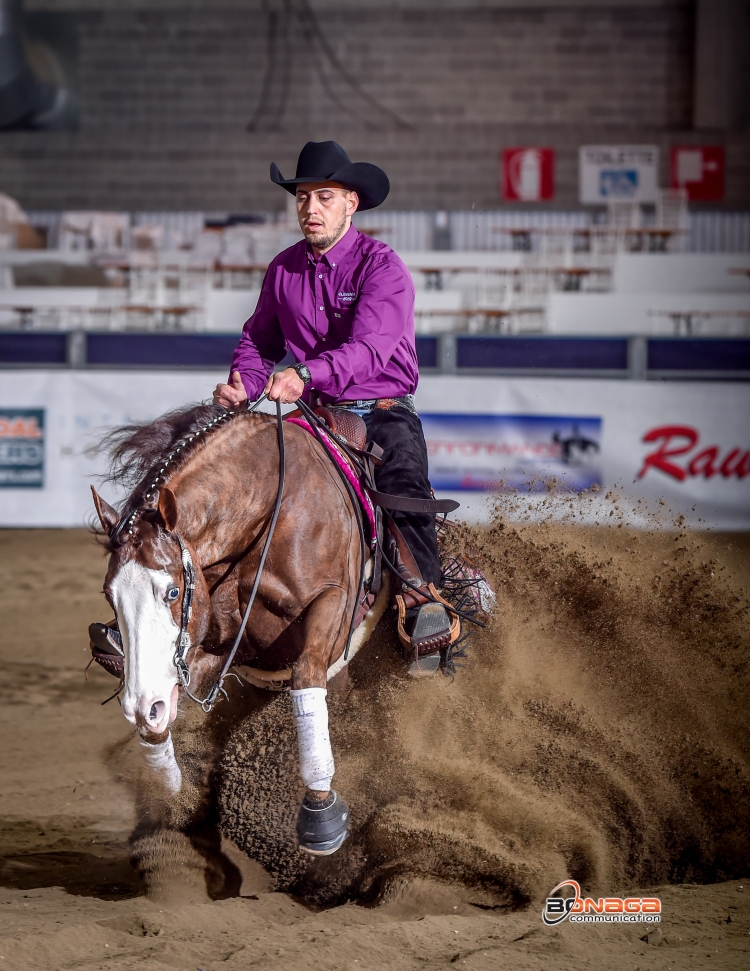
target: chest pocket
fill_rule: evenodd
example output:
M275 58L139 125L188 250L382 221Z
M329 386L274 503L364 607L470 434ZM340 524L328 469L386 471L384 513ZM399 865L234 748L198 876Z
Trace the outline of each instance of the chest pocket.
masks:
M329 323L337 333L344 335L348 334L356 309L358 295L352 291L347 291L342 289L336 296L329 315Z

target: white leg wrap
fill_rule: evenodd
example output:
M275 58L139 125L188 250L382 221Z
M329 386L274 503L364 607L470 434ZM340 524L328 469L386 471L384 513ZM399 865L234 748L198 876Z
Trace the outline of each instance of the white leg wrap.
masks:
M180 791L182 779L181 772L175 757L172 739L170 733L165 741L155 744L142 741L140 743L146 764L154 771L158 772L169 791L175 794Z
M325 688L293 689L291 693L293 712L296 724L299 752L300 773L302 780L307 787L316 791L326 791L330 789L335 769L328 728L328 714L326 698L327 692Z

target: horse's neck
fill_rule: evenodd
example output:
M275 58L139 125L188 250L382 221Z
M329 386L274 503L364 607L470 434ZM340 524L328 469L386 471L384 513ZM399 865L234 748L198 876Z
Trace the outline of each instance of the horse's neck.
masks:
M270 463L276 471L279 458L269 449L275 436L270 426L245 419L236 421L215 433L169 483L178 500L178 531L194 548L202 566L240 554L245 550L265 524L271 512L276 493L277 484L273 475L257 475L258 469Z

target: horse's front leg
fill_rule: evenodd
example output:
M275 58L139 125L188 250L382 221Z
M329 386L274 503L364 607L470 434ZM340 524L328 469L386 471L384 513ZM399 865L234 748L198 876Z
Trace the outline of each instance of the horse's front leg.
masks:
M175 756L171 733L168 729L166 738L148 736L140 739L139 743L145 763L156 775L161 781L168 792L174 795L180 792L182 785L182 774Z
M347 805L332 787L335 766L329 735L327 697L327 672L332 652L349 630L346 621L346 598L340 590L329 590L308 609L305 626L305 646L299 659L293 668L291 696L298 741L300 774L307 791L298 816L297 831L300 848L313 856L327 856L336 852L348 837L349 811Z

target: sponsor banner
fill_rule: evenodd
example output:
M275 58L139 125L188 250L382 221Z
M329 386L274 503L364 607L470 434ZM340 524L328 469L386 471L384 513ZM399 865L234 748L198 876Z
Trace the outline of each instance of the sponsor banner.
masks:
M428 450L431 483L436 490L501 491L508 490L545 491L552 487L558 491L577 492L602 484L600 457L601 418L531 415L457 415L424 413L422 419Z
M466 519L484 519L488 514L486 490L513 489L529 503L542 496L534 491L542 482L565 495L564 505L576 504L576 493L590 488L615 491L636 506L639 499L653 507L669 509L702 526L750 530L750 385L737 382L637 382L628 380L438 376L422 377L416 401L423 418L433 480L440 495L455 495ZM6 371L0 384L0 416L16 437L0 437L0 444L25 442L22 451L4 450L3 476L27 476L26 481L5 482L0 490L0 526L81 526L92 519L91 483L111 502L120 500L118 490L97 478L105 469L105 458L93 448L109 428L128 421L153 419L167 411L208 398L215 384L226 377L225 371L18 371Z
M539 201L552 199L554 195L554 173L555 153L553 148L518 147L505 149L502 153L501 176L502 199L509 201Z
M686 188L689 201L721 201L724 197L724 146L672 146L670 153L670 187L675 188Z
M612 489L631 510L657 512L660 525L669 526L680 515L699 528L750 529L750 385L736 382L638 382L625 380L465 377L423 377L416 397L423 420L432 471L443 485L440 491L458 500L467 519L485 519L488 515L488 499L471 485L467 471L475 476L477 465L489 470L488 480L503 466L502 488L522 495L546 479L553 489L570 495L570 475L583 472L600 485L602 497ZM554 450L555 423L567 421L570 438L576 421L580 435L599 444L599 450L571 456L578 466L565 464L561 451ZM493 449L486 448L475 414L499 416ZM463 419L446 428L446 402L450 402L450 411ZM523 421L538 415L537 438ZM507 423L511 415L522 422L513 433ZM649 525L649 519L632 516L633 521ZM483 451L496 463L475 457ZM596 514L596 503L584 505ZM567 435L561 423L560 442Z
M0 408L0 488L44 488L44 408Z
M644 202L655 202L657 198L659 154L658 147L649 145L622 146L612 145L581 146L579 150L579 177L580 199L582 203L604 204L617 201Z

